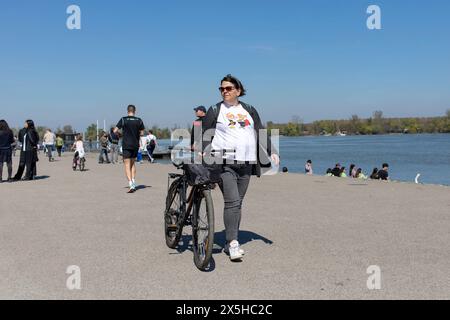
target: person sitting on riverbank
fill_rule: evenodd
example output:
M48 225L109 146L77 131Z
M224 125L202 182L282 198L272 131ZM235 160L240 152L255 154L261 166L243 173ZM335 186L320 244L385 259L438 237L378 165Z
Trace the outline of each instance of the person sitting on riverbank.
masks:
M357 170L357 169L355 164L351 164L349 170L349 177L354 178L356 178Z
M354 178L359 179L367 180L368 178L367 176L362 173L362 169L360 168L359 167L356 171Z
M305 165L305 174L309 175L313 175L312 162L311 160L308 160Z
M341 166L338 162L335 166L335 168L333 168L331 172L333 176L340 177L341 173Z
M382 169L378 171L378 179L382 180L387 181L389 180L389 176L388 172L389 166L387 163L385 163L382 165Z
M345 172L345 167L342 167L340 171L339 177L343 178L347 178L347 174Z
M326 172L326 176L330 177L333 176L332 169L330 168L328 168Z
M378 176L378 168L374 168L371 175L370 174L370 179L375 180L379 179Z

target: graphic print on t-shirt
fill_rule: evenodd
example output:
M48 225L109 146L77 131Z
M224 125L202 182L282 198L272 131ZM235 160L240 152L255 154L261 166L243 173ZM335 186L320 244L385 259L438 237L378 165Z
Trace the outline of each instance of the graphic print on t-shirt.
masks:
M247 117L249 115L247 114L240 114L234 115L234 114L230 112L226 114L226 118L227 118L229 122L228 127L232 129L236 128L236 127L240 128L244 128L250 126L251 123L250 122Z

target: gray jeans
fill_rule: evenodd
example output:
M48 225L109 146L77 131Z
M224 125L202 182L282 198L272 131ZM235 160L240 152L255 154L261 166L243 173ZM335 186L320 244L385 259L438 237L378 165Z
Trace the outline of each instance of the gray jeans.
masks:
M116 144L112 144L110 145L111 155L111 160L113 164L116 163L118 163L119 153L119 146Z
M241 219L242 203L248 188L252 171L252 165L245 164L247 165L225 165L224 171L221 175L222 182L219 185L224 198L224 220L226 237L227 243L228 243L234 240L238 240L238 236Z

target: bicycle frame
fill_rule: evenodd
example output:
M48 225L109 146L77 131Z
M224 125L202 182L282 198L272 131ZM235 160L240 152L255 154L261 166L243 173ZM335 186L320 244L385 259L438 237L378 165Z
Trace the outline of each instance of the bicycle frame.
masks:
M179 178L181 186L181 207L182 213L181 211L180 219L178 219L177 224L179 228L183 228L185 224L187 219L191 215L192 207L193 209L194 197L195 193L198 192L199 188L198 186L193 186L190 191L188 197L187 195L188 187L187 178L184 172L183 174L169 174L168 183L168 189L169 191L171 179L175 179ZM175 201L171 198L171 202ZM187 209L186 207L187 204Z

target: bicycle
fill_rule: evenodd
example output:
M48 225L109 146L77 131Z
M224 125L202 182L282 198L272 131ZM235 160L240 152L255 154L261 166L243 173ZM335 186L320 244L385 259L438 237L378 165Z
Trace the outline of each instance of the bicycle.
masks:
M182 163L178 164L174 164L176 168L184 170L182 174L173 173L169 173L168 182L168 192L166 200L166 207L164 216L165 236L167 246L172 249L176 249L179 243L184 226L192 225L192 236L194 259L194 263L199 270L206 271L209 267L212 255L214 240L214 209L211 191L216 185L210 181L198 184L194 184L188 175L189 167ZM171 185L170 180L174 180Z
M81 172L85 171L85 164L86 160L85 157L80 157L78 153L78 151L74 156L74 158L72 166L73 171L76 171L78 166Z

